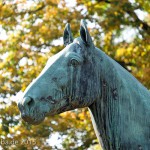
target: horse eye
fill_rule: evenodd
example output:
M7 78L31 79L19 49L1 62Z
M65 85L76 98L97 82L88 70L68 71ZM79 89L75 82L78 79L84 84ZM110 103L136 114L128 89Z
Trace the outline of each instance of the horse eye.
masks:
M75 67L79 65L79 61L75 59L71 59L70 62L71 65Z

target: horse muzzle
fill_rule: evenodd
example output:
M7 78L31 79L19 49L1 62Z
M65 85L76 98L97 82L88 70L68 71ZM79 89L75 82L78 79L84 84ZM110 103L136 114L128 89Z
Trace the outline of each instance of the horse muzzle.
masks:
M28 124L32 124L35 125L40 123L44 120L45 116L46 115L37 111L34 99L28 96L26 97L25 97L18 103L18 107L21 113L21 117L24 121L30 123Z

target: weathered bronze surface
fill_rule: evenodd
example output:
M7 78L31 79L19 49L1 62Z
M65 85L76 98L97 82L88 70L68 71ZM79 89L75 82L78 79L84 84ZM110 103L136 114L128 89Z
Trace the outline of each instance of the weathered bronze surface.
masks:
M127 71L116 62L99 49L95 47L86 26L86 24L82 19L80 29L80 37L73 40L69 24L67 24L64 33L64 44L66 47L60 52L49 59L45 67L41 73L28 87L24 93L23 98L18 104L19 110L20 108L22 118L27 122L33 124L38 124L44 120L45 116L50 115L54 115L59 113L77 108L88 107L90 112L96 134L104 150L150 150L150 92L135 78Z

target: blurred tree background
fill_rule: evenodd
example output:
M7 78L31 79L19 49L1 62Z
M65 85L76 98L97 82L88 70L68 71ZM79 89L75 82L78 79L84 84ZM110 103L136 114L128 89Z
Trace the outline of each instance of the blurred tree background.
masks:
M1 0L0 3L0 145L3 150L26 150L39 149L44 150L49 149L82 150L87 149L92 150L101 148L97 144L97 140L92 126L87 108L67 112L51 117L47 117L43 123L37 126L31 126L20 119L19 112L16 103L17 100L30 82L35 78L36 78L44 66L48 58L63 49L62 38L64 28L66 23L70 22L74 37L79 36L79 30L80 20L84 18L87 21L90 32L94 39L94 44L99 48L100 48L119 63L137 78L149 89L150 87L150 4L149 0L86 0L76 0L72 1L66 0ZM13 139L19 142L17 144L11 143ZM9 144L5 143L7 140Z

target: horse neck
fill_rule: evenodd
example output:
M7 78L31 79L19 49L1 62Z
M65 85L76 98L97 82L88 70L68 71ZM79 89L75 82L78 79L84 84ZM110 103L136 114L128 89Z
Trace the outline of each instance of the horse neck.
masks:
M121 137L123 126L128 125L128 121L134 117L135 117L136 113L136 108L135 104L138 104L137 101L140 101L139 103L142 106L137 109L142 109L143 104L140 100L141 96L139 93L141 91L150 96L145 88L129 73L116 62L103 53L102 51L98 50L96 55L97 59L95 60L99 60L96 67L97 69L100 68L97 71L99 75L96 75L100 77L99 82L99 93L94 103L91 105L89 107L94 128L96 132L96 134L100 142L104 149L116 149L118 148L121 141L119 140L124 138L126 137ZM127 121L126 119L127 115L129 117ZM134 96L135 98L132 97Z

